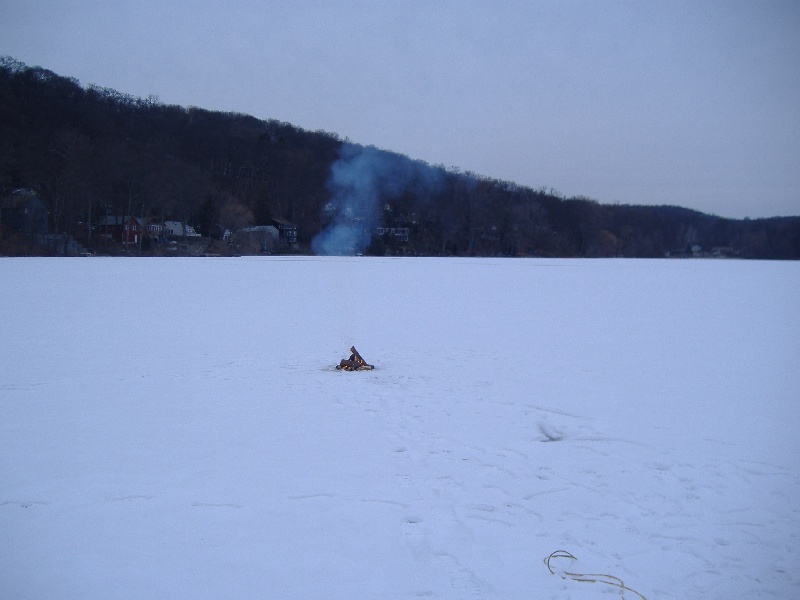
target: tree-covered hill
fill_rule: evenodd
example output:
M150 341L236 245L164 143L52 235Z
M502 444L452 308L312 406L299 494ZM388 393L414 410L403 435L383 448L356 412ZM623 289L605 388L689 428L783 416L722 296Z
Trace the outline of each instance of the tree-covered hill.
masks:
M174 219L193 225L208 241L252 225L268 225L274 218L297 225L298 244L283 251L329 253L513 256L653 257L715 254L748 258L800 258L800 217L747 220L725 219L674 206L603 205L587 198L565 198L551 190L536 189L430 164L379 148L361 146L324 131L309 132L285 122L164 104L152 96L144 99L94 86L4 57L0 61L0 199L21 188L35 191L49 210L48 232L75 238L91 250L114 251L96 226L106 215L125 215L160 221ZM0 222L0 253L31 250L6 223ZM127 251L154 252L149 243Z

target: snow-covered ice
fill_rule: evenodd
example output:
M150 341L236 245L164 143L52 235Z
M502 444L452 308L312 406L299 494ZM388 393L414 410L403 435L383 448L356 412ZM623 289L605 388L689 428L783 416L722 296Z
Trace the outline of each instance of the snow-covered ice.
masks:
M0 259L0 597L12 599L321 599L388 598L585 599L609 597L664 599L798 598L800 585L800 262L245 257L226 259ZM376 370L350 373L333 369L353 343ZM593 583L566 573L608 575ZM636 593L613 585L614 576Z

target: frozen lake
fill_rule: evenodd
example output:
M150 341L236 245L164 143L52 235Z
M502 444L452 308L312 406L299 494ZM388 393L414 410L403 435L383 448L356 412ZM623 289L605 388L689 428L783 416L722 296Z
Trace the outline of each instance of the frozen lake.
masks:
M227 259L0 259L0 533L0 597L20 599L334 599L373 598L623 599L800 598L800 262L246 257ZM346 374L333 368L354 344L376 370Z

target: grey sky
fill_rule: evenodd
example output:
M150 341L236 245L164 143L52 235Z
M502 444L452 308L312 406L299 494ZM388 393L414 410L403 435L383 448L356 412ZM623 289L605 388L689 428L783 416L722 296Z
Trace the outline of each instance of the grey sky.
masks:
M554 188L566 196L583 195L607 203L676 204L727 217L800 216L800 1L558 1L307 1L231 0L227 2L151 0L2 0L0 7L0 53L93 84L140 96L156 95L165 103L239 112L286 121L307 129L321 129L426 161L539 188Z

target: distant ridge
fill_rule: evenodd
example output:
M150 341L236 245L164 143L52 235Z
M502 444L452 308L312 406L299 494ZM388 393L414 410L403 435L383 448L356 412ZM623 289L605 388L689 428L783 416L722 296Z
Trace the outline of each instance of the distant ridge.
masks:
M191 248L185 244L169 252L255 253L260 252L459 256L630 257L732 257L768 259L800 259L800 217L741 220L727 219L676 206L606 205L585 197L565 198L553 190L536 189L414 160L404 155L343 140L336 133L306 131L291 124L244 115L162 104L156 97L139 98L26 65L8 56L0 58L0 197L5 198L16 189L33 189L49 210L47 244L11 227L11 206L0 214L0 254L68 253L69 244L51 242L61 236L92 252L154 254L167 251L143 231L134 244L117 244L95 226L107 215L133 216L152 223L171 219L190 224L204 237ZM238 248L234 232L245 227L271 225L275 219L296 228L296 243Z

